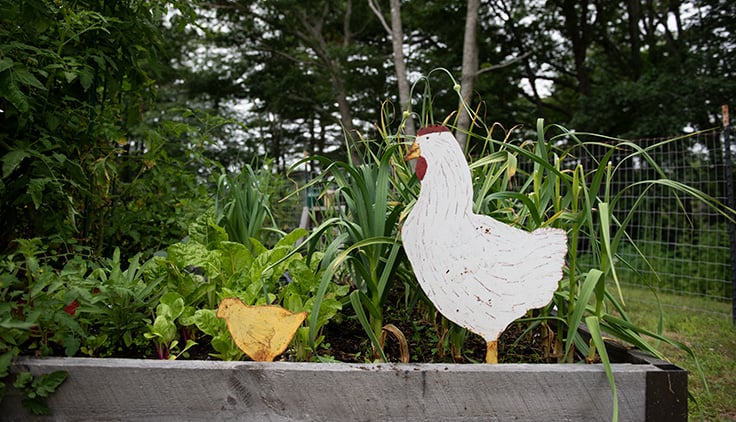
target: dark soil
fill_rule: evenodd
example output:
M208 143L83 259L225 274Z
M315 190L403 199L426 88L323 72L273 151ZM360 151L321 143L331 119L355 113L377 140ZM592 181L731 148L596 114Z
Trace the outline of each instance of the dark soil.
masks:
M485 361L486 343L482 337L448 324L438 316L436 321L426 320L418 311L409 316L399 313L385 317L384 323L393 325L399 329L407 341L409 350L409 363L477 363ZM326 342L329 346L320 351L320 355L330 356L342 362L364 363L378 359L378 355L374 353L370 342L356 317L346 317L342 322L329 324L326 328ZM556 358L547 353L543 344L541 326L525 334L527 326L523 324L512 324L507 328L499 339L499 363L529 363L556 362ZM388 333L384 346L384 352L389 362L402 362L399 341L394 335ZM459 347L454 347L450 338L454 335L462 339L463 333L465 338L462 342L458 341Z
M408 345L410 363L476 363L485 361L486 344L483 338L460 328L441 317L433 308L419 301L413 306L405 306L403 287L394 287L385 305L384 324L392 324L403 334ZM348 307L343 318L332 322L325 327L325 348L319 351L319 355L330 356L339 361L361 363L373 361L380 357L374 352L370 341L357 319ZM499 363L528 363L557 362L557 359L545 344L545 335L552 331L540 324L529 330L529 324L515 323L508 327L499 339ZM389 362L401 362L401 355L399 341L393 334L387 334L384 346L384 352Z

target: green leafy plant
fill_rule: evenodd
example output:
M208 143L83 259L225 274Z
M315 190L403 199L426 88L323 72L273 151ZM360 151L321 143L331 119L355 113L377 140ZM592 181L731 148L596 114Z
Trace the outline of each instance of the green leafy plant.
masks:
M348 295L350 288L348 284L329 283L324 293L318 297L320 283L324 270L319 270L320 258L319 254L313 254L312 259L309 265L303 260L292 260L288 266L289 282L280 292L282 306L294 313L301 312L316 313L317 317L309 320L309 325L301 327L297 332L296 339L296 356L298 360L309 360L309 357L318 352L321 344L325 340L325 336L321 334L324 326L339 314L343 307L343 300ZM310 332L316 333L314 341L310 341ZM314 306L319 297L319 308Z
M269 249L254 238L248 239L250 248L239 242L230 241L226 230L215 223L213 213L204 214L189 226L189 236L143 263L137 254L125 264L118 249L109 260L92 261L80 255L69 258L62 270L55 270L49 261L54 257L43 246L41 239L19 240L17 251L3 258L0 278L4 300L0 307L0 351L14 355L34 352L40 355L56 355L61 350L70 357L79 353L91 356L148 356L152 352L161 359L175 358L187 353L197 344L209 338L216 357L227 359L240 359L242 355L233 342L223 321L214 316L218 304L224 297L238 297L249 305L277 303L294 312L312 311L322 275L320 253L314 253L310 262L298 251L297 243L309 233L301 228L283 236ZM318 317L312 330L319 334L327 323L339 314L350 286L333 284L322 294ZM304 324L296 341L299 359L309 360L325 336L320 336L313 348L308 340L309 324Z
M250 238L263 241L262 233L265 229L264 224L269 223L271 227L276 227L269 202L271 185L275 176L267 166L263 167L256 171L249 165L245 165L239 174L232 176L224 174L219 177L216 207L216 221L224 227L230 239L250 247Z
M171 358L170 351L186 340L184 348L175 352L180 354L191 348L199 335L209 336L214 357L227 360L240 359L243 355L232 340L223 319L216 318L216 308L223 298L236 297L248 305L279 304L293 312L312 311L321 276L319 253L314 254L310 263L298 250L297 243L309 233L302 228L283 235L270 249L253 237L247 239L250 248L240 242L231 241L225 228L218 225L212 212L207 212L191 224L188 238L168 247L165 255L155 256L142 266L141 275L145 283L156 285L164 292L157 302L155 313L144 336L154 342L159 358ZM306 360L313 354L321 339L312 347L306 338L311 326L318 334L327 322L337 315L343 306L341 300L348 292L349 286L335 284L326 289L319 307L319 318L301 329L297 341L299 358Z
M185 346L180 350L178 350L177 329L176 320L181 317L185 310L184 301L181 295L175 292L168 292L161 297L159 303L156 308L156 316L153 322L149 327L149 331L143 335L147 338L152 339L155 345L157 353L160 359L175 359L197 343L193 340L188 338Z
M217 317L215 309L200 309L195 312L190 321L195 324L204 334L210 336L210 343L212 347L217 353L212 353L211 356L224 360L240 360L244 354L237 346L229 333L225 320Z
M166 48L161 19L172 7L180 12L179 23L193 17L191 5L181 1L151 1L141 8L132 3L123 7L86 1L72 3L18 2L3 0L0 5L0 101L3 123L0 127L0 159L3 163L0 178L0 216L8 228L0 233L0 244L8 245L16 238L55 238L67 254L74 245L83 244L98 256L110 256L115 247L120 248L125 259L140 252L147 256L179 237L186 227L188 217L201 211L201 201L207 194L193 195L200 187L190 162L200 158L183 152L185 143L172 142L176 137L169 122L147 123L144 111L152 108L157 90L153 79L161 69Z
M95 331L96 335L88 349L98 348L100 353L107 354L135 353L145 354L149 344L143 336L152 313L162 294L160 280L143 280L143 267L139 261L139 255L132 258L124 270L120 255L120 250L116 250L112 259L108 260L100 267L93 270L87 280L86 289L80 289L79 305L78 313L87 318L90 329ZM101 342L109 348L106 350L99 350Z
M326 248L326 265L310 318L310 345L314 349L320 309L328 289L333 285L332 277L344 267L348 272L355 289L349 295L350 303L377 353L385 360L379 338L383 329L383 307L398 268L401 246L397 239L398 220L402 210L401 203L395 200L391 177L394 168L393 164L398 153L398 146L386 146L379 155L368 154L369 162L356 166L349 162L332 161L324 157L309 157L327 167L320 178L312 182L334 183L337 187L335 195L346 204L341 216L328 219L315 229L312 239L317 240L324 232L333 231L338 232Z
M83 330L73 316L78 305L76 301L76 291L65 289L71 285L77 285L83 281L84 266L77 260L70 261L61 270L57 270L48 262L50 258L40 239L17 240L18 250L2 259L1 291L4 300L0 306L0 351L12 351L16 354L21 350L42 355L51 355L60 351L69 356L76 354L84 335Z
M0 382L0 402L4 396L9 382L23 394L22 405L37 415L51 414L45 400L66 378L66 372L60 371L34 376L29 372L16 373L13 381L10 375L10 368L13 358L22 353L36 353L40 355L52 355L61 350L70 357L76 353L85 334L74 318L78 305L73 291L68 291L64 288L82 280L77 260L71 261L59 272L46 262L45 251L39 239L18 240L18 252L4 257L0 263L0 291L2 298L0 305Z
M23 406L35 414L40 415L50 415L51 413L45 400L53 392L65 381L68 375L66 371L55 371L50 373L34 376L29 372L22 372L17 375L13 385L17 389L22 391L24 395L22 402Z

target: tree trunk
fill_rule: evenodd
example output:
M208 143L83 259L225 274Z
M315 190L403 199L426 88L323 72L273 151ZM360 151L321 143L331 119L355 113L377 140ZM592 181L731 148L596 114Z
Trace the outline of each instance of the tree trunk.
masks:
M341 121L345 134L350 156L354 165L359 165L363 162L358 151L360 145L356 142L357 134L353 125L353 115L351 107L349 103L345 80L343 76L343 70L342 66L337 60L333 60L333 78L334 78L339 112L341 117ZM352 31L351 27L352 9L352 0L347 0L345 12L343 19L343 49L346 51L352 42Z
M400 8L400 0L390 0L390 4L391 26L387 24L379 7L374 0L368 0L369 6L385 28L392 41L393 56L398 88L399 101L402 112L410 110L411 101L410 92L411 92L407 74L405 59L403 51L403 40L404 36ZM413 118L410 114L405 121L405 133L413 136L416 132Z
M477 31L480 4L480 0L468 0L467 5L463 50L463 58L461 80L461 98L459 104L459 112L455 134L457 140L464 151L467 138L467 132L470 126L471 117L469 113L470 101L474 87L474 80L478 71L478 62Z
M578 83L578 92L584 97L589 97L591 94L591 84L589 72L586 64L587 50L591 42L591 28L588 22L589 10L588 11L589 1L587 0L580 2L576 0L564 0L561 5L562 11L565 21L564 23L568 38L571 42L576 75Z
M628 29L630 41L631 55L631 67L634 81L640 78L643 66L641 55L641 42L639 30L639 25L641 18L641 7L640 0L630 0L627 2L628 22Z
M353 114L348 98L348 94L343 73L343 68L339 59L335 57L328 46L328 42L323 31L326 18L330 11L329 2L325 2L322 10L319 16L307 15L306 10L300 10L302 30L294 29L294 34L312 49L325 69L329 73L332 83L340 117L340 123L343 129L352 163L356 165L360 164L362 160L358 151L359 146L355 139L356 133L353 123ZM343 21L342 47L346 50L352 41L352 34L350 26L350 21L352 10L352 0L348 0Z
M342 126L350 154L353 165L359 165L362 161L358 152L358 144L356 141L357 134L353 125L352 111L347 96L344 80L340 74L341 68L339 64L335 64L335 68L333 69L332 78L334 86L336 99L340 116L340 122Z
M400 0L391 0L390 5L392 37L392 42L394 57L394 62L398 83L399 99L402 112L405 111L410 111L411 102L410 93L410 85L408 79L403 49L403 30L400 9ZM405 133L411 135L415 135L415 128L413 119L410 114L406 119Z

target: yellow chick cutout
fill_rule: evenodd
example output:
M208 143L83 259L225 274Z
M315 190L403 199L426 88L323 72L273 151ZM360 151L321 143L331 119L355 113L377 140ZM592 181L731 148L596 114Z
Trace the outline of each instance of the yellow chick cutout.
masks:
M218 308L217 317L225 319L229 331L237 346L248 356L255 361L262 361L271 362L277 356L285 351L299 327L307 316L306 312L292 313L278 305L247 306L238 298L224 298Z

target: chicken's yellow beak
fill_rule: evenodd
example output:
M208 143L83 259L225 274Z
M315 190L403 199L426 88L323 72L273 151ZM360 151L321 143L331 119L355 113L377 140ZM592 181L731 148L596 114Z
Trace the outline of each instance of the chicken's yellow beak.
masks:
M421 150L419 146L415 141L410 147L409 150L405 156L404 155L404 160L407 161L418 158L421 156Z

